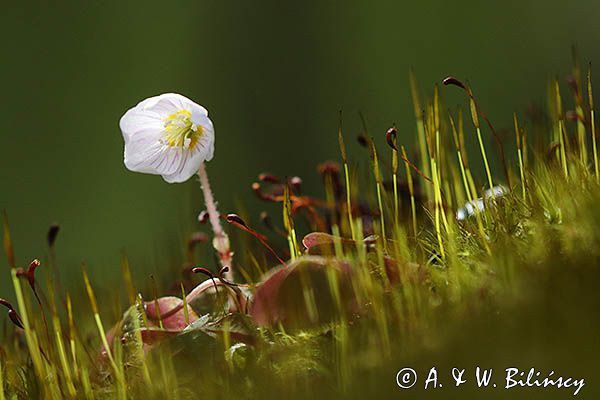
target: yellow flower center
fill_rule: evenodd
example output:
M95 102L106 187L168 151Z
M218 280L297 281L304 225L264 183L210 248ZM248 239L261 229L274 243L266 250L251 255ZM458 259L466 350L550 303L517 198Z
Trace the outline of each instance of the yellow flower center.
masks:
M163 143L171 147L182 147L190 149L194 148L203 134L203 126L194 124L191 119L191 112L187 110L183 109L170 115L164 119L164 135L162 139Z

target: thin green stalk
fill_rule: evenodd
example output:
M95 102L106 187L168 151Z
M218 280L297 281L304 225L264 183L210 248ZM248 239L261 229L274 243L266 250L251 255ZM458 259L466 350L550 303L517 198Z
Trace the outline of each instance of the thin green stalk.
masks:
M435 136L435 160L441 161L440 147L441 145L440 125L439 108L439 89L437 85L435 85L434 92L433 107L432 111L433 121Z
M336 199L335 199L333 183L331 175L327 174L325 176L325 183L326 201L329 209L333 211L336 207ZM338 223L338 219L336 213L333 213L331 223L331 231L333 235L337 237L341 237L340 228ZM341 250L341 243L337 240L333 243L336 247L336 256L343 256L342 251L338 252L338 246Z
M112 353L110 345L108 342L103 324L100 317L98 308L96 298L87 273L85 269L83 269L83 274L84 282L94 316L95 323L103 345L112 368L114 371L119 389L118 390L119 394L124 393L124 384L125 386L124 378L121 374L121 369L117 365Z
M381 182L378 182L377 187L377 193L378 205L380 213L380 217L381 231L384 249L388 250L387 249L387 239L385 223L384 211L383 207L381 190L382 184Z
M343 137L341 123L341 115L340 117L340 122L338 132L338 139L340 150L342 157L344 168L345 183L346 197L346 206L348 217L348 222L350 227L352 240L356 240L356 236L354 224L352 214L351 189L349 172L346 149Z
M417 134L421 164L421 171L427 171L430 169L427 148L427 144L424 120L423 115L423 110L421 105L415 76L411 68L409 76L410 86L414 109L414 113L417 125ZM432 189L424 181L422 186L425 190L426 198L429 199L432 197Z
M575 50L573 47L573 70L572 75L574 82L574 89L575 111L577 118L576 125L577 123L577 138L579 149L580 162L583 166L587 166L588 159L588 155L586 139L586 131L584 121L585 118L583 108L583 104L581 82L581 73L579 65L579 59Z
M462 151L464 148L453 118L452 115L449 115L450 124L451 124L452 135L455 145L459 164L459 168L461 173L462 181L467 199L469 202L473 201L473 197L469 187L466 175L465 168L465 161L462 156ZM461 119L459 119L459 124L461 124Z
M564 123L561 117L558 123L560 136L560 143L561 163L562 167L565 178L568 178L569 174L568 169L567 153L566 146L567 141L565 128Z
M469 164L468 153L466 149L464 134L464 129L463 114L461 110L459 110L458 115L457 127L458 143L458 148L463 152L462 156L465 169L469 169Z
M493 189L494 186L488 161L484 145L482 139L481 132L479 127L476 128L477 132L477 135L481 153L482 153L482 156L485 168L487 178L490 189Z
M399 224L399 207L398 184L398 152L396 149L392 149L392 165L393 185L394 207L394 224Z
M444 206L444 200L442 194L443 193L442 188L442 179L438 171L438 181L440 185L438 189L438 196L439 206L441 217L442 222L447 233L448 231L449 233L449 225L446 214Z
M42 382L46 380L46 369L44 365L38 341L34 331L31 328L31 327L20 281L17 275L17 270L12 267L11 272L12 279L17 301L20 316L24 327L25 337L36 375Z
M76 397L76 390L72 380L71 367L68 362L64 343L63 342L62 328L60 322L56 307L54 290L52 284L48 284L48 295L49 299L56 346L59 356L59 360L67 389L67 391L71 397Z
M157 285L153 275L150 275L150 280L151 278L153 296L154 300L153 300L160 329L164 329L164 326L161 312L158 300L158 294Z
M462 180L467 198L470 203L473 203L477 195L471 175L467 165L467 159L466 152L463 160L463 153L461 150L465 150L462 120L462 114L459 113L458 125L458 130L457 130L451 115L450 120L456 147L457 149L457 154ZM491 254L491 250L487 242L481 214L477 208L475 210L475 216L480 234L488 254Z
M94 394L90 380L89 372L86 368L82 368L81 374L81 381L86 400L94 400L95 398Z
M69 329L69 344L71 356L71 361L75 378L80 379L79 373L80 369L78 363L76 343L75 339L76 335L73 313L72 309L71 296L67 292L66 301L67 314Z
M522 195L523 201L526 201L527 197L526 190L526 184L524 170L523 161L522 150L518 148L517 155L518 153L518 158L520 174L521 183L522 191Z
M182 297L183 305L184 318L186 326L190 324L188 306L186 296L185 289L182 282L180 284L181 293Z
M461 174L465 188L469 201L473 201L478 197L476 188L470 170L468 162L468 154L465 150L464 131L462 113L459 111L458 118L458 129L455 128L453 118L450 119L453 130L457 130L457 148L462 150L458 155L460 165L461 163ZM482 218L482 213L477 209L475 209L475 216L481 239L483 243L487 253L491 255L491 249L487 240Z
M490 170L490 166L487 160L487 156L485 150L485 146L483 145L483 141L481 137L481 128L480 130L478 126L477 129L477 140L479 143L479 148L481 151L481 156L483 159L483 164L485 167L485 173L487 177L489 187L493 190L494 186L494 182L492 180L492 174Z
M344 162L344 168L346 188L346 206L348 217L348 221L350 226L351 232L351 236L353 240L356 240L356 235L355 230L352 213L351 193L351 189L349 175L348 166L347 162Z
M349 359L350 342L348 328L348 324L344 321L339 321L341 322L334 327L337 339L335 342L336 344L336 365L338 365L337 372L342 392L346 393L351 379L351 369Z
M523 161L522 152L522 144L519 126L516 113L514 115L514 123L516 139L517 151L519 166L521 184L523 201L526 201L526 185L525 178Z
M479 121L478 114L474 100L470 97L470 106L471 114L474 126L475 126L479 145L482 156L487 178L489 187L492 191L494 186L493 182L490 167L488 161L486 152L481 133Z
M133 320L134 330L136 338L136 343L137 355L141 363L142 367L143 376L146 383L149 387L152 383L147 363L146 356L143 347L143 340L141 332L141 328L140 319L136 317ZM141 315L145 317L145 312L142 305L138 299L135 300L135 305L138 311ZM187 297L183 296L184 305L186 305L186 298ZM144 322L144 326L147 326L147 322ZM187 310L187 307L184 308Z
M555 95L557 118L557 131L559 142L559 149L560 159L564 174L565 178L569 178L568 177L567 152L566 147L567 143L563 117L562 112L562 101L560 91L559 83L557 79L554 82Z
M445 253L443 241L441 232L440 215L441 210L440 209L441 198L440 193L440 184L438 175L437 170L436 160L431 157L430 162L432 170L432 177L434 184L434 194L435 206L434 215L436 235L438 242L440 253L443 260L445 260Z
M433 185L434 207L434 217L435 229L440 252L442 259L445 259L445 252L441 232L441 183L439 179L439 168L437 164L436 153L437 155L437 146L439 133L437 131L433 105L429 105L428 107L426 133L429 151L429 162L431 169L431 176ZM432 142L432 131L434 136Z
M594 108L592 87L591 72L591 63L588 70L587 84L588 88L588 98L590 110L590 114L591 132L593 152L594 164L594 170L597 183L600 183L600 171L598 158L597 145L596 133L595 126L595 115Z
M298 248L298 243L294 225L291 202L290 197L290 191L288 185L285 185L284 190L283 213L283 217L284 225L286 229L287 233L287 237L291 260L295 260L299 253Z
M58 351L60 364L61 364L62 371L61 371L64 376L67 389L68 392L71 397L76 397L76 390L74 385L72 379L70 368L68 362L64 344L62 340L62 332L60 328L60 322L57 315L53 315L53 323L55 331L55 339Z
M473 203L476 195L471 175L469 170L464 167L462 156L460 151L458 151L458 156L462 179L464 185L468 200L471 203ZM487 253L491 255L491 250L489 246L485 237L485 232L483 224L482 217L481 213L478 208L475 208L475 216L482 240L485 246Z
M344 258L344 253L342 244L341 240L334 240L334 246L335 256L340 259ZM338 225L333 225L332 228L332 233L334 237L339 238L341 237L341 233Z
M357 218L356 223L357 229L356 231L358 236L356 242L357 252L359 256L359 260L361 264L366 264L367 260L367 251L366 246L364 243L363 226L361 218Z
M440 121L439 96L439 89L436 84L434 91L433 110L432 109L433 124L435 132L435 147L436 154L435 158L439 165L437 168L438 188L438 192L437 197L439 202L438 206L441 213L441 217L447 232L448 230L448 222L444 211L442 197L442 187L444 179L442 177L442 170L441 166L445 164L445 153L441 153L441 144Z
M380 170L379 165L378 157L375 145L372 139L370 141L372 161L373 163L373 169L376 182L376 188L378 205L380 216L381 232L384 250L388 251L387 250L387 240L385 223L384 210L382 198L382 188L383 184Z
M45 390L47 390L46 397L50 399L60 399L64 398L64 397L59 386L58 376L57 369L57 365L51 361L46 358L46 369L47 377L44 382Z
M387 250L387 240L382 195L382 188L383 184L380 170L379 166L379 162L377 153L373 138L368 136L368 129L366 120L363 114L360 112L360 116L364 131L365 135L369 138L368 141L373 172L375 179L376 183L376 187L378 206L380 214L380 222L381 226L380 228L384 250Z
M478 194L474 179L471 172L469 168L466 168L465 171L469 185L473 198L474 199L478 197Z
M128 259L124 254L121 259L121 269L129 303L131 305L135 304L136 298L136 291L134 286L129 263Z
M413 232L415 240L417 237L417 227L416 206L414 192L414 188L412 176L410 166L407 160L408 160L405 148L402 145L401 149L405 166L406 171L410 197L411 205L411 216Z
M477 198L478 194L474 179L471 172L469 168L466 168L465 170L468 182L471 189L471 193L473 194L473 199ZM476 212L476 215L482 216L487 218L487 214L486 213ZM482 237L486 237L485 236L483 229L483 224L481 229ZM484 242L487 244L486 240Z
M4 385L4 378L2 361L0 358L0 400L5 400Z
M591 123L593 147L594 166L595 174L596 179L597 183L600 183L600 174L598 156L596 139L595 126L595 113L593 109L591 111Z
M587 149L586 138L585 125L583 124L584 114L583 108L579 105L576 106L577 124L577 130L579 146L580 160L582 165L586 166L588 162L588 154Z
M462 157L460 150L457 153L462 180L467 198L468 201L471 202L473 201L473 196L472 196L465 169Z
M443 185L443 189L442 194L447 193L448 195L442 198L449 210L455 208L454 202L458 200L459 192L461 196L462 194L459 188L461 187L462 183L458 172L455 163L448 162L446 167L449 171L448 177L445 180L442 176L441 180ZM456 192L453 197L452 193Z
M223 351L226 352L231 346L231 322L228 318L223 321ZM229 366L233 371L233 364L229 362Z

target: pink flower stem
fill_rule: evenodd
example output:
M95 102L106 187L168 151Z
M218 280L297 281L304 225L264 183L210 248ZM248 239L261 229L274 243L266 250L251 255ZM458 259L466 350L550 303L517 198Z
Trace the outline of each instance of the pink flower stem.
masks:
M222 227L219 216L220 216L216 206L206 170L205 163L201 163L198 174L205 201L207 214L214 233L213 244L214 249L217 251L222 267L227 267L228 271L223 276L229 281L233 281L232 260L233 254L230 249L229 239Z

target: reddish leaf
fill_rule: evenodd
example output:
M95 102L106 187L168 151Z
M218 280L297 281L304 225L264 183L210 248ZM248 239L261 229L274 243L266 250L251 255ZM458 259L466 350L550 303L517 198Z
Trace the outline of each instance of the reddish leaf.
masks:
M181 307L181 309L165 318L161 317L163 326L166 330L179 331L183 330L188 324L193 322L199 318L195 311L188 305L188 312L189 320L186 324L185 313L183 307L183 301L176 297L170 296L160 298L155 301L149 301L145 303L145 309L147 318L149 323L155 326L159 326L159 315L166 315L171 310L177 307ZM156 308L156 303L158 303L158 311Z
M144 350L148 351L154 343L166 337L173 336L179 334L190 324L198 320L199 318L196 312L188 305L188 312L189 324L186 323L184 310L182 306L183 301L176 297L169 296L160 298L155 301L145 302L144 307L146 316L147 326L143 326L143 320L140 315L136 306L132 306L123 314L123 318L110 329L106 334L107 341L112 348L115 340L125 341L127 336L135 329L139 329L141 334ZM104 360L107 356L106 349L102 345L100 353ZM158 311L160 312L163 329L160 328L159 313L157 312L156 303L158 303ZM179 310L169 315L166 313L179 306ZM138 319L138 323L133 323L134 319Z
M356 241L322 232L313 232L308 234L303 238L302 242L307 251L308 254L313 255L335 255L335 246L336 242L341 244L344 251L356 249ZM378 240L377 236L373 235L364 239L363 243L367 246L368 250L372 244Z
M250 314L258 325L269 325L271 322L279 319L277 303L279 291L282 283L286 278L291 270L284 267L279 267L266 276L262 284L257 289L250 310Z
M150 347L160 341L169 337L175 336L181 333L181 330L173 330L154 328L142 328L140 331L145 350L148 351Z
M337 240L343 240L343 239L327 233L321 232L313 232L308 234L303 238L302 242L306 249L310 251L311 248L318 246L322 246L326 245L329 246L333 246Z
M335 276L339 286L342 311L349 311L355 308L354 298L350 280L351 276L349 265L333 258L326 258L314 256L304 256L290 263L287 268L279 268L270 273L258 287L255 293L250 309L250 315L259 326L273 326L280 323L287 328L293 329L319 325L331 321L334 315L338 315L336 299L330 288L330 271ZM310 292L309 302L306 295Z

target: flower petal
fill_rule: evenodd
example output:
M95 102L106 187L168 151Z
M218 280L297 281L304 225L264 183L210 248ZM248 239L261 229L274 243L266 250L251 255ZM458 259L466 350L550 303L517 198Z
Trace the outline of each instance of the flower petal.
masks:
M193 114L197 114L206 116L208 113L206 109L184 96L174 93L168 93L153 97L142 102L135 107L140 107L141 110L157 113L163 118L165 118L172 114L182 110L187 110Z
M193 121L203 127L203 134L199 141L197 146L202 148L204 152L204 157L205 161L209 161L213 158L214 152L214 145L215 141L214 128L211 120L207 116L203 116L197 120L198 122Z
M132 108L125 113L121 118L119 123L125 142L131 140L132 136L141 131L153 129L159 132L163 130L163 122L158 114L144 112L136 108Z
M195 152L186 152L187 158L181 163L179 167L175 172L168 174L161 174L164 180L169 183L179 183L187 181L190 178L197 173L200 167L201 163L205 161L205 158L202 152L197 151Z

